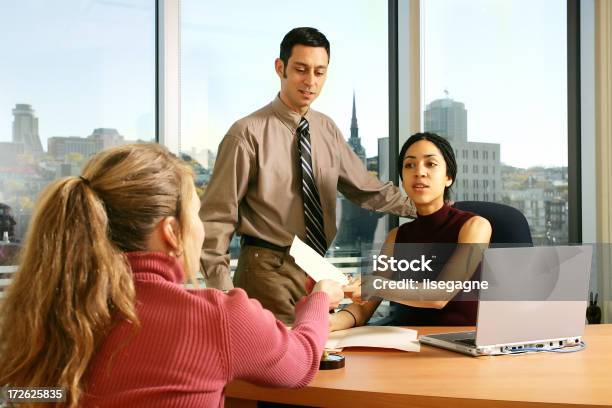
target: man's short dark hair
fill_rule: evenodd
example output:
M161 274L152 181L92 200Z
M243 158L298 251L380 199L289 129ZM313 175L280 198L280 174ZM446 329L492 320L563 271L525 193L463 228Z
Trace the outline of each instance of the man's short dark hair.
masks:
M283 62L284 66L284 72L286 73L287 64L292 52L293 47L296 45L301 45L315 47L324 47L328 55L328 60L330 56L330 44L324 34L314 28L308 27L297 27L288 32L283 39L280 45L280 58Z

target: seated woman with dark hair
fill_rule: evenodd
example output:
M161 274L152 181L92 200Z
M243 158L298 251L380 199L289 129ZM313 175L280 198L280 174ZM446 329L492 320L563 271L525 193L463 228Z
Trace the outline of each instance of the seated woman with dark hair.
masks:
M317 372L326 339L329 307L338 304L343 295L341 287L332 281L321 281L296 306L296 321L291 331L240 288L226 294L216 289L185 289L184 280L195 281L204 234L203 226L198 215L200 207L191 168L156 143L118 146L99 153L88 162L81 177L65 177L45 188L32 219L18 270L0 309L0 386L25 387L62 387L67 394L66 406L101 407L222 407L226 383L238 378L268 386L287 387L305 386Z
M448 204L451 187L455 180L457 167L453 150L447 140L433 133L419 133L410 137L402 147L398 161L399 171L404 189L417 206L418 218L391 231L388 235L381 254L400 259L406 255L406 249L411 246L419 251L426 250L428 246L419 244L442 244L429 246L442 253L435 262L439 267L434 269L436 281L464 281L470 279L476 270L484 249L490 240L492 230L488 220L474 214L458 210ZM392 301L391 316L393 325L475 325L476 313L476 301L456 300L459 290L429 289L421 282L417 282L415 287L409 290L391 289L376 291L377 300L360 301L361 292L357 291L353 298L356 302L330 316L330 331L339 330L365 324L379 305L382 297ZM362 290L366 286L371 287L376 274L364 279ZM396 274L386 278L405 279L405 275ZM421 272L420 278L428 277ZM453 245L449 244L471 244L467 245Z

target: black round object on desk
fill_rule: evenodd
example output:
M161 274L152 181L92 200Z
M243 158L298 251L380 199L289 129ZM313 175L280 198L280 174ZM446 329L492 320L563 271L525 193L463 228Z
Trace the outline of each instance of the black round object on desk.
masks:
M342 368L345 366L345 359L342 355L336 354L331 354L325 353L321 359L319 369L322 370L326 370Z

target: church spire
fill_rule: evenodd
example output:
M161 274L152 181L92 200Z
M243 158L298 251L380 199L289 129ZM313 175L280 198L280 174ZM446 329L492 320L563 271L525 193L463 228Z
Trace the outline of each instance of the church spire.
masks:
M361 144L357 122L356 112L355 91L353 91L353 101L351 125L350 132L351 134L348 142L351 147L355 153L361 160L365 165L366 161L366 157L365 150Z
M356 113L355 90L354 92L353 90L353 105L352 109L351 130L351 137L358 137L358 127Z

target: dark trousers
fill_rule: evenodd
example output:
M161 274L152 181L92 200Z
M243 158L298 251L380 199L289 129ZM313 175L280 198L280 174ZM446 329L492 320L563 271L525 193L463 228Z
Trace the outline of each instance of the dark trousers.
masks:
M286 324L293 324L295 316L294 309L296 304L306 293L305 287L306 275L304 271L296 265L293 257L289 255L287 251L281 251L249 245L245 245L241 249L237 267L233 280L234 286L244 289L250 298L254 298L261 302L263 307L269 310L280 320Z

